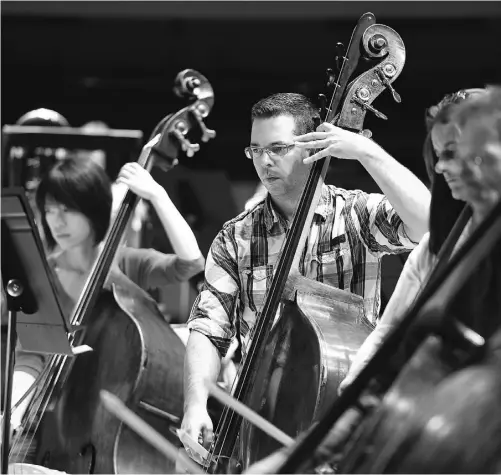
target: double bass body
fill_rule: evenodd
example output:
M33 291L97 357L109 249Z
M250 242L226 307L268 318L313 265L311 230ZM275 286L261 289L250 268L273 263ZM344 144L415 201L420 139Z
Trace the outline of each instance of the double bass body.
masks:
M37 463L70 473L168 473L174 471L174 463L167 460L152 447L107 411L100 402L100 390L105 389L116 395L157 430L177 444L176 437L170 429L181 418L183 397L182 372L184 353L184 345L160 313L154 301L141 290L132 285L128 289L114 285L114 295L108 291L101 294L86 330L85 342L93 351L79 355L76 359L64 386L55 411L59 427L59 438L42 438L37 457Z
M35 463L69 473L175 473L175 461L169 460L104 408L100 398L101 391L106 390L118 397L138 415L174 444L181 447L175 430L180 424L183 408L183 368L185 349L184 344L160 312L153 298L122 274L115 272L112 264L138 197L129 190L124 197L74 311L72 324L81 328L75 333L74 343L89 346L92 350L54 364L50 388L41 388L51 393L48 410L43 409L41 425L35 435L37 442ZM215 132L205 127L203 120L209 113L214 101L212 87L205 77L195 70L187 69L180 72L176 79L175 92L191 99L190 105L168 116L158 124L149 142L145 145L137 163L148 170L156 159L166 170L176 165L181 151L190 157L198 150L198 144L192 144L186 135L193 129L202 135L204 141L214 137ZM107 277L112 284L112 291L103 289Z
M255 384L249 398L249 406L290 436L295 438L323 416L324 412L330 405L340 383L344 378L350 365L350 360L368 335L371 328L363 316L363 299L356 295L347 293L317 282L310 281L304 285L315 290L317 294L298 292L295 302L289 301L285 303L266 344L262 361L257 370L256 379L260 384ZM281 447L279 442L267 435L247 421L242 424L240 451L240 459L245 467L255 463Z

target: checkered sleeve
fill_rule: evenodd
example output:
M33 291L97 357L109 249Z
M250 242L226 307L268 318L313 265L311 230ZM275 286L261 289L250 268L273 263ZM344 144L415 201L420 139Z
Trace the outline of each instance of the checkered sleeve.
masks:
M237 263L237 248L236 243L229 230L223 229L216 237L208 253L205 269L205 281L201 292L195 301L187 325L190 331L197 331L208 337L218 350L222 357L226 354L232 339L235 334L235 317L240 291L240 282Z
M358 192L353 199L350 211L350 217L353 221L354 227L358 230L360 238L370 252L375 255L396 254L407 252L415 248L418 243L411 240L405 231L404 223L389 201L384 195L376 193L369 194L364 192Z

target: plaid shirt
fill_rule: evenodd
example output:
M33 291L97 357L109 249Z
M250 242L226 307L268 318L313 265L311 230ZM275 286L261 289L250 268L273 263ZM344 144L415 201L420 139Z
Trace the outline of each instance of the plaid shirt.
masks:
M302 265L300 272L307 277L353 293L363 297L365 316L373 325L379 317L382 255L411 251L417 244L406 235L403 223L385 196L381 194L368 194L359 190L348 191L329 185L324 185L301 261ZM244 344L248 344L248 336L262 307L267 290L271 283L274 267L278 260L288 227L287 221L275 211L268 194L265 200L226 223L215 239L207 256L204 287L194 303L188 322L188 329L199 331L210 339L222 355L226 354L228 347L238 331Z

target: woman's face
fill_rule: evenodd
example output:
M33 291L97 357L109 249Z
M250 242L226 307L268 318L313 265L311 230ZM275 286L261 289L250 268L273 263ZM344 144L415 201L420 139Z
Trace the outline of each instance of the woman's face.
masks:
M440 123L434 125L431 132L431 138L434 150L438 159L435 168L436 173L443 174L445 180L450 188L453 198L465 201L467 196L465 186L461 178L462 166L461 161L456 158L457 145L459 134L459 130L456 125L449 123L442 124Z
M94 233L90 222L85 215L77 211L68 209L66 206L51 199L47 199L45 205L45 217L50 230L55 241L62 250L68 250L76 247L87 246L92 246L94 243Z
M488 118L468 120L462 129L461 136L458 141L457 158L462 162L462 180L468 192L468 202L480 204L484 201L488 202L493 200L497 200L501 194L501 142L497 134L495 124Z

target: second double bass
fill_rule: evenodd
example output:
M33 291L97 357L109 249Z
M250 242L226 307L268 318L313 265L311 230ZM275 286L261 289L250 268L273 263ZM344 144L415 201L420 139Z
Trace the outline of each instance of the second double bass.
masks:
M38 436L39 441L36 459L38 464L72 473L163 473L173 470L174 465L167 462L149 446L104 411L99 398L100 390L106 389L120 398L161 432L174 441L176 437L173 431L181 418L183 401L182 370L185 346L160 313L152 298L130 281L122 277L117 280L111 271L112 292L102 289L137 199L129 190L123 200L73 313L74 344L87 345L93 350L71 359L55 356L50 360L43 390L48 393L40 407L44 421L52 420L55 424L42 423ZM168 169L175 165L182 152L191 157L200 147L189 140L197 136L206 141L214 136L214 132L206 128L204 120L209 113L214 101L212 88L205 77L193 70L184 70L177 77L176 92L189 98L190 105L168 116L158 124L136 164L149 170L155 162Z

